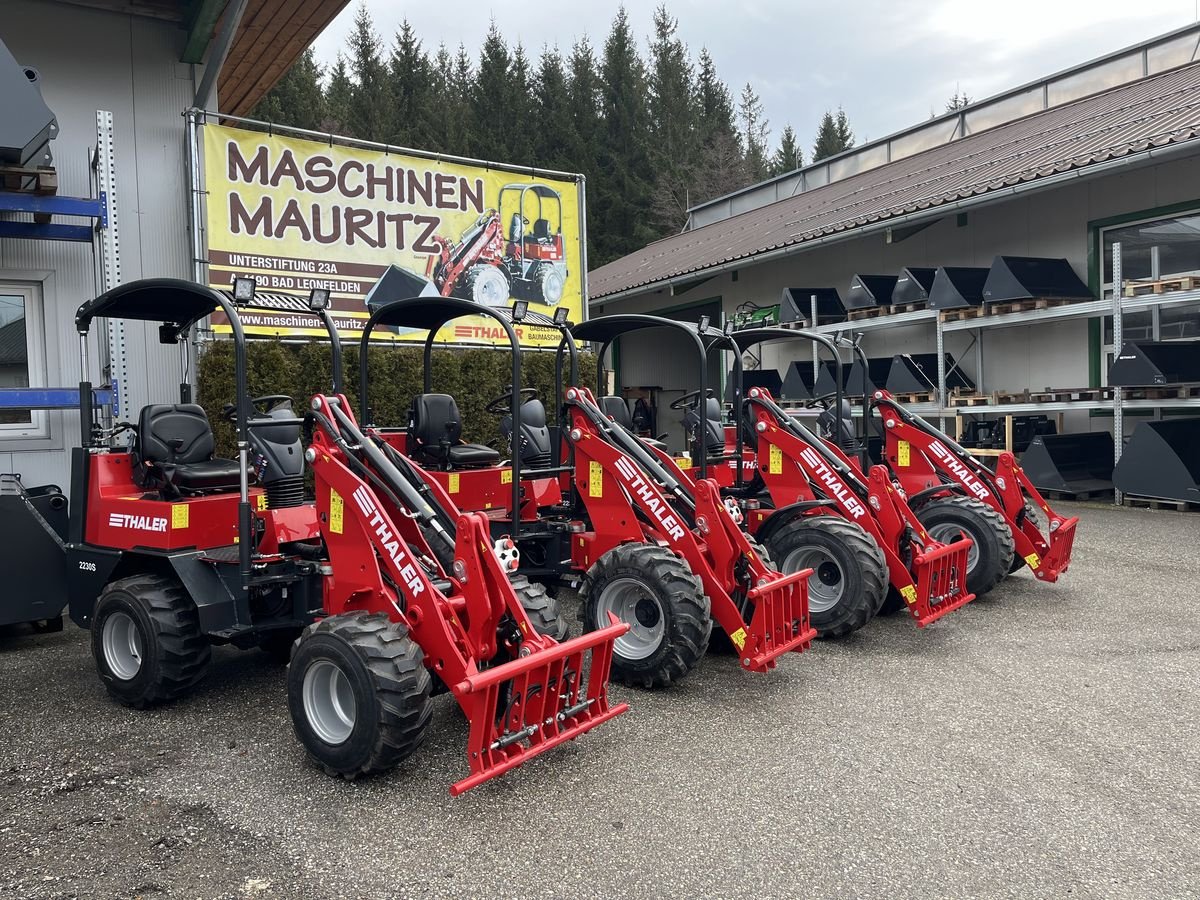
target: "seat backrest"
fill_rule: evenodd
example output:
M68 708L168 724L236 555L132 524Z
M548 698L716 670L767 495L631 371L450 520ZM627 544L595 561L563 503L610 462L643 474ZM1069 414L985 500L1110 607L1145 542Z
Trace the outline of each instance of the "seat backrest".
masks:
M510 226L509 241L515 243L519 243L523 238L523 231L524 219L520 212L513 214L510 220Z
M632 417L628 406L624 398L614 395L599 397L599 407L603 413L617 424L628 430L632 431L633 427Z
M840 410L836 411L831 407L824 410L818 415L818 425L822 436L837 443L844 450L855 453L859 447L850 401L843 398Z
M159 404L143 407L139 417L137 448L141 462L162 465L188 464L212 460L215 445L212 429L204 410L197 404Z
M721 420L721 403L714 397L707 397L703 407L703 421L700 408L691 409L684 415L683 424L694 445L701 443L705 449L705 453L710 456L723 454L725 446L724 430Z
M552 447L545 406L541 400L535 397L524 402L521 406L521 435L519 444L521 462L539 467L550 465ZM511 446L512 430L512 415L505 415L501 421L500 430Z
M548 220L544 218L539 218L534 221L532 228L532 235L536 240L547 241L551 240L550 228Z
M417 395L413 400L410 411L409 438L425 451L434 454L439 454L439 449L442 444L455 444L460 440L462 431L461 416L455 400L451 395L430 393Z

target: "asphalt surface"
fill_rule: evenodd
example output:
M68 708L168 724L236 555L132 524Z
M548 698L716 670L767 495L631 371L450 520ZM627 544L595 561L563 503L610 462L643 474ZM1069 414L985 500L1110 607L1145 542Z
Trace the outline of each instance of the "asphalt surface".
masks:
M709 657L687 680L660 694L613 688L632 711L582 739L455 800L445 791L465 770L465 722L442 696L425 746L387 777L352 784L329 778L307 763L285 713L284 673L260 654L219 651L207 680L183 702L149 712L128 711L109 701L94 672L85 634L72 626L57 635L0 633L0 898L133 897L935 897L1200 897L1200 629L1195 596L1200 586L1200 516L1064 504L1082 516L1072 569L1057 586L1041 585L1025 573L923 632L903 617L876 620L856 635L789 658L768 677L742 673L728 657Z

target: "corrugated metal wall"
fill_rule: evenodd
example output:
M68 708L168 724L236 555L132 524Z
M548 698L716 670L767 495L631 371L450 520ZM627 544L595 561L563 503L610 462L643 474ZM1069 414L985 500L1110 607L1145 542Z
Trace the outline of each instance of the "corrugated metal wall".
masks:
M191 104L200 72L178 61L185 33L176 25L156 20L34 0L5 0L3 39L19 62L39 69L44 99L57 116L60 132L52 147L62 195L90 195L89 149L95 145L95 113L98 108L112 111L115 123L121 276L124 281L153 276L190 277L186 182L184 110ZM53 242L0 240L0 280L39 281L43 285L48 385L71 386L79 382L77 339L72 325L76 306L95 295L93 255L88 245ZM127 323L130 387L124 410L135 410L151 399L166 400L179 380L177 350L159 345L155 326ZM51 446L42 450L0 440L0 472L19 471L29 485L53 480L67 488L69 450L79 439L76 416L69 412L50 412ZM98 347L92 345L93 380L98 380Z

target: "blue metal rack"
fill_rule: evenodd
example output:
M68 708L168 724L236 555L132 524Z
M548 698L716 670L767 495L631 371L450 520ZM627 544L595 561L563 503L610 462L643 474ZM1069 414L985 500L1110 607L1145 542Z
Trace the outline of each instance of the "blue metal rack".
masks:
M96 220L100 229L108 227L107 196L102 190L99 197L95 199L13 192L0 192L0 212L18 212L44 216L56 215L89 218ZM0 221L0 238L11 238L92 242L97 225L91 225L13 221Z

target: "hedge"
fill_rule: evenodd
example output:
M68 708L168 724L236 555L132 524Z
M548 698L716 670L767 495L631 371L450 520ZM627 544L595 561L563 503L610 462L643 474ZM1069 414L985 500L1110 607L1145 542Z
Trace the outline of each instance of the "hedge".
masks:
M454 396L462 414L464 440L502 448L498 417L483 411L487 402L505 392L511 376L511 355L504 349L449 349L433 351L432 390ZM287 343L265 340L247 342L249 395L284 394L294 398L298 413L302 414L313 394L331 390L330 350L327 343ZM412 398L423 391L423 351L418 347L391 345L370 348L369 399L377 424L396 427L406 424ZM221 413L225 404L233 402L235 387L233 344L228 341L214 341L205 346L198 365L198 399L213 424L219 456L232 457L236 454L234 430ZM525 352L522 367L523 387L537 388L546 403L548 414L554 422L554 352ZM346 392L361 419L362 411L357 409L359 381L358 346L345 346ZM585 385L595 388L595 355L580 354L580 376Z

